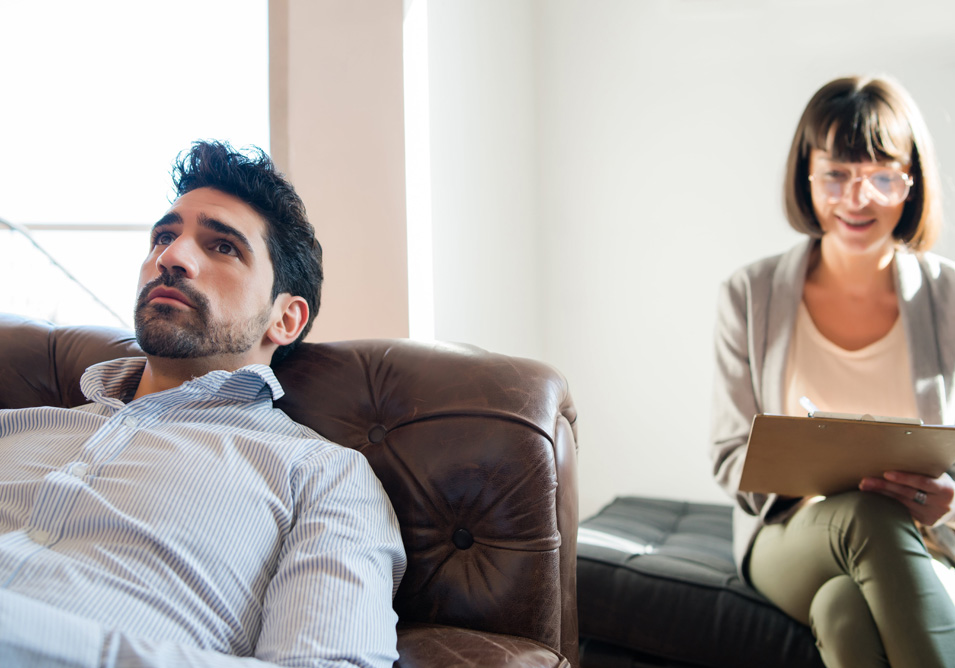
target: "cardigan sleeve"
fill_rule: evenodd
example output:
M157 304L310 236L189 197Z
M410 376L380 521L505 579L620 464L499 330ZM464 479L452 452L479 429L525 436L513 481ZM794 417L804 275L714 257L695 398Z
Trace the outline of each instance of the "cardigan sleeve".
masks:
M710 453L715 479L728 495L749 514L758 514L766 499L766 495L739 492L738 488L746 452L746 444L752 419L760 410L754 385L754 371L751 361L753 345L752 337L753 325L750 319L751 305L751 293L745 273L738 273L720 285L718 297L715 336L715 353L716 359L712 405Z
M780 518L799 500L776 495L739 491L739 485L746 455L749 432L754 416L765 411L760 398L760 351L765 349L765 322L761 322L759 314L767 312L766 308L760 310L759 297L755 297L751 277L742 269L721 285L718 298L715 338L715 350L716 360L713 391L710 453L715 480L745 513L767 520Z

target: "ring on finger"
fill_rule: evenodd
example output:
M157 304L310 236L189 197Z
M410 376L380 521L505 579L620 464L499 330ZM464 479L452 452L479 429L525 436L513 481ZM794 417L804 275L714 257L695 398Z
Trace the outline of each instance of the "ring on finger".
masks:
M913 500L917 503L921 505L925 504L927 500L927 493L921 490L918 490L915 494Z

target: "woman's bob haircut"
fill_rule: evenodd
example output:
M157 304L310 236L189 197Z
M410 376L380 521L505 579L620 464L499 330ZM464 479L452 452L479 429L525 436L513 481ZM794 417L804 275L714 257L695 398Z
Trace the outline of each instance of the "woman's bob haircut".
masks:
M788 157L784 193L785 211L791 227L818 239L824 234L814 212L809 183L809 157L812 149L826 150L834 160L842 162L895 161L905 165L914 182L893 235L898 242L916 252L929 250L937 239L941 223L940 181L933 144L921 114L911 97L897 82L885 76L871 77L854 76L834 80L822 87L810 100L798 124Z

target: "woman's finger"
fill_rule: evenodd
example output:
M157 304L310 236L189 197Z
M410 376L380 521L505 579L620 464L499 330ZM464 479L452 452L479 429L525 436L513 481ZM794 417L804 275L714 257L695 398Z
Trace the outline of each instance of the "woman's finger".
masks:
M931 493L940 491L940 480L917 474L897 471L888 471L884 473L884 478L891 482L900 484L914 489L921 490Z
M944 502L944 497L927 490L881 478L865 478L860 484L860 490L865 491L876 492L897 500L906 506L913 518L924 524L933 525L949 511L948 503ZM932 479L921 476L915 476L909 481L925 485L925 481L934 482Z

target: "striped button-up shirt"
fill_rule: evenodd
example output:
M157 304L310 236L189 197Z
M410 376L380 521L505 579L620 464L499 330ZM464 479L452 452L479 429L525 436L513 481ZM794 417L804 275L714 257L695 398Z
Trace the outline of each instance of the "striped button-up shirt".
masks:
M215 371L173 389L132 399L146 359L132 358L96 364L83 375L81 388L92 403L76 409L48 407L0 411L0 665L230 665L236 655L296 666L390 666L397 657L393 598L406 564L397 522L386 494L361 453L332 444L271 406L284 392L268 366L252 365L234 372Z

